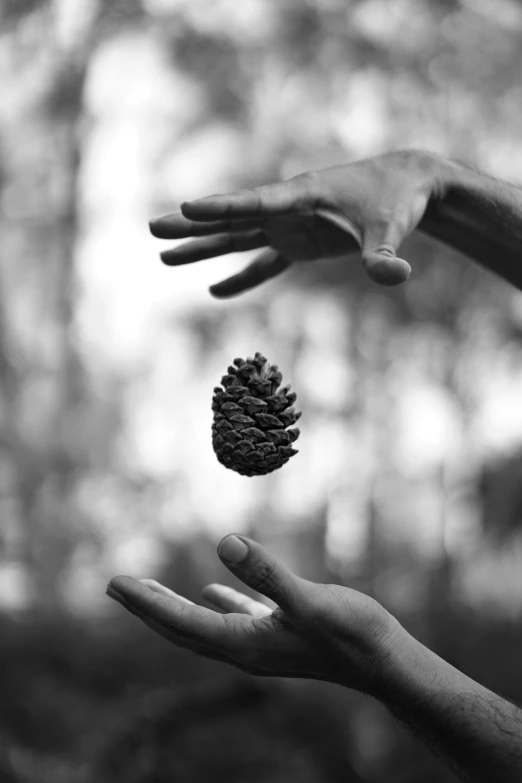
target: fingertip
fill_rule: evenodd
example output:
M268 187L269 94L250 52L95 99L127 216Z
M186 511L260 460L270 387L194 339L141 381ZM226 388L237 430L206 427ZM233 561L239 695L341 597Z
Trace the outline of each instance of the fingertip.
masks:
M372 281L380 285L390 287L402 284L408 279L411 273L411 266L403 259L397 257L393 258L376 254L370 254L363 259L363 265L368 276Z
M209 293L215 298L223 298L227 295L223 293L222 294L222 289L220 288L220 284L216 284L209 287Z
M223 586L218 583L210 583L202 588L201 593L202 597L209 601L213 603L218 597L220 593L223 589Z
M185 217L190 217L190 208L191 202L189 202L185 201L180 204L180 208L181 214Z
M181 213L186 217L194 221L204 221L218 219L225 215L227 211L220 196L214 196L210 195L195 200L182 202L180 206Z
M160 252L159 257L162 263L166 266L170 267L176 265L176 258L172 250L167 250Z
M230 280L227 280L210 286L208 290L213 297L217 299L225 299L232 298L250 289L244 286L238 287L232 284Z
M147 578L143 578L138 580L141 584L143 584L148 587L154 588L157 587L164 587L158 581L153 579Z
M119 592L122 587L123 589L127 583L136 581L132 577L125 575L118 575L113 577L112 577L107 586L107 587Z
M130 592L132 593L132 585L137 581L126 575L119 575L112 578L109 582L106 588L106 594L108 597L121 603L123 602L127 603L129 596L129 588L131 588Z
M180 206L181 213L186 217L192 218L196 218L201 210L201 208L205 209L205 204L201 203L206 199L199 199L191 201L186 201L181 203Z
M235 534L229 534L220 541L217 551L219 558L229 564L235 565L245 560L249 552L248 544L242 538Z
M208 591L212 591L218 586L217 583L210 583L206 585L201 589L202 596L203 595L205 595Z
M231 293L225 289L221 288L218 283L217 285L209 287L209 291L212 296L217 299L226 299L231 297L237 295L237 292Z
M150 232L154 237L158 238L162 238L161 233L161 218L156 218L149 220L149 224L148 222Z

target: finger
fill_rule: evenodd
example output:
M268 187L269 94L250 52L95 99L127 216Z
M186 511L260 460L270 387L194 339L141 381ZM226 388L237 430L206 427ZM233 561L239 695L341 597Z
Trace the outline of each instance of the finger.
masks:
M194 603L188 599L176 593L157 581L152 579L142 579L138 581L145 585L155 592L189 605L194 605Z
M362 263L367 275L376 283L387 286L399 285L407 280L411 272L411 266L403 259L396 256L396 248L400 246L407 232L399 222L392 219L390 222L369 226L364 230L362 241Z
M158 239L176 239L201 236L238 231L246 231L262 227L263 221L254 219L240 220L225 220L206 222L195 222L187 219L180 213L173 213L149 221L150 232Z
M272 614L272 610L264 604L249 597L230 587L219 584L209 584L202 591L203 597L225 612L248 614L255 617L262 617Z
M242 581L250 587L268 597L276 603L285 611L295 609L303 595L302 580L294 574L277 558L256 542L243 536L235 535L229 535L220 541L218 548L218 555L225 565Z
M267 246L267 240L263 230L257 229L251 231L234 234L219 234L192 241L175 248L162 252L160 256L163 262L169 266L182 265L231 253L242 252Z
M242 271L210 287L211 294L217 298L227 298L245 292L278 275L290 266L291 262L275 251L269 249L257 257Z
M228 194L214 195L181 204L181 209L184 216L190 219L204 221L226 218L258 218L276 215L281 215L306 209L311 206L312 196L309 186L309 180L304 174L283 182L247 189Z
M203 657L237 666L237 663L231 658L225 654L207 646L182 638L161 624L151 619L129 604L123 598L118 602L132 614L142 621L143 623L157 634L161 636L178 648L185 649ZM140 580L141 583L155 580Z
M152 590L146 585L127 576L117 576L110 581L107 593L118 601L121 597L131 610L137 611L142 618L146 618L157 623L185 641L223 650L230 644L230 632L224 621L223 616L209 609L193 604L188 604L171 598Z

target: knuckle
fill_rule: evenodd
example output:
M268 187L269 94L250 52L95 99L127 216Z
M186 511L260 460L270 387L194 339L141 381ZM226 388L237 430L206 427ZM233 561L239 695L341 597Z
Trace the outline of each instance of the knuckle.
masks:
M259 190L255 188L248 188L248 192L252 194L253 198L253 210L256 214L260 213L263 205L263 201L262 196Z
M266 589L272 589L278 586L280 580L277 576L277 572L275 563L269 562L261 562L255 569L252 574L251 581L251 586L259 592L263 592Z
M306 187L312 189L319 183L320 179L320 175L318 171L308 171L297 175L294 179L298 181Z
M374 256L385 256L390 258L394 258L396 254L394 249L391 243L383 242L377 246L371 253L366 256L371 259Z
M298 201L298 207L316 206L324 190L324 184L319 171L309 171L296 176L295 179L296 183L300 185L301 197Z
M299 174L298 177L301 183L306 201L315 204L325 198L327 194L327 189L324 174L322 171L305 171L304 174Z

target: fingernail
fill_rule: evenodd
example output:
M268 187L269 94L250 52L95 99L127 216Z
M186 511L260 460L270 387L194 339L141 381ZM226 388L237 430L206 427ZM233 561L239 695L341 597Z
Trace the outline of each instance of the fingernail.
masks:
M247 555L249 550L247 545L235 535L230 535L224 539L219 548L218 553L221 558L232 564L236 564L243 560Z

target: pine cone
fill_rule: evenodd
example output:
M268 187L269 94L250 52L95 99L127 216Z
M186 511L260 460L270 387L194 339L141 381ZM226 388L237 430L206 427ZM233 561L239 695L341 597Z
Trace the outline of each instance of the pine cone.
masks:
M213 447L219 461L227 467L243 475L251 476L267 474L282 466L297 452L291 445L299 436L299 428L287 429L288 425L293 425L302 414L291 407L296 399L296 394L290 391L290 386L280 387L282 376L277 365L270 366L265 358L258 351L254 358L234 359L233 366L228 366L228 373L220 380L225 390L215 387L212 405L214 419L212 428L213 438Z

